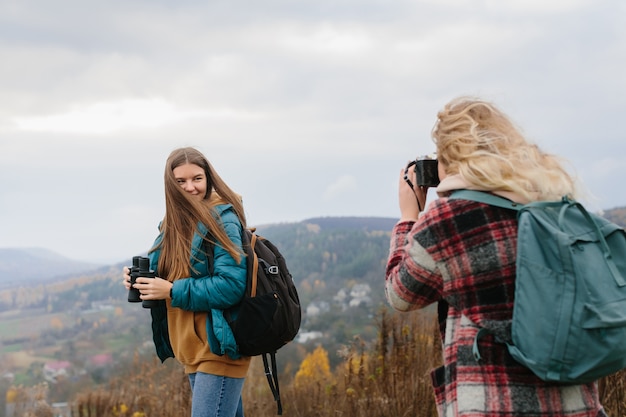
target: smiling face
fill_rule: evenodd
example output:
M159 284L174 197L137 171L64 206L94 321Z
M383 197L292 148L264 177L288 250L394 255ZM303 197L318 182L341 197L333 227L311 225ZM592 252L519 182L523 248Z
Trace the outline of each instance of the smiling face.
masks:
M187 163L174 168L172 171L176 181L184 190L195 197L199 200L204 199L207 193L207 179L203 168L194 164Z

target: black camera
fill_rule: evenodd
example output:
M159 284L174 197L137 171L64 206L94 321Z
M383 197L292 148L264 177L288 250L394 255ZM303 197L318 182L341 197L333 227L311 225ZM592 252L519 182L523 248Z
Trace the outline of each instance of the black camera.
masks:
M440 182L438 174L438 162L435 156L430 155L428 156L422 156L410 162L406 167L404 179L413 189L413 185L411 182L408 174L411 167L413 167L416 175L416 185L426 187L436 187Z
M141 300L140 295L140 291L134 287L137 278L140 277L155 278L157 272L150 270L150 262L149 258L138 256L132 257L132 265L130 268L130 281L131 287L128 296L128 302L136 303L141 301L144 308L152 308L158 305L158 300Z

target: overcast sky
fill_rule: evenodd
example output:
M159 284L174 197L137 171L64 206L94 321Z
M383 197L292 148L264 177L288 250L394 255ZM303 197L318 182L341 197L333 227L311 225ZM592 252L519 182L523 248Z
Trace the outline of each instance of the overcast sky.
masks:
M458 95L476 95L495 102L521 126L529 138L548 151L564 156L593 196L589 205L595 210L626 206L623 179L626 150L622 123L626 106L626 3L621 0L220 0L202 1L128 0L96 1L0 0L0 247L43 247L73 259L97 262L120 262L149 249L163 214L163 169L171 149L192 145L204 152L224 179L243 196L250 225L298 221L317 216L371 216L398 217L397 174L410 158L435 150L429 135L439 108Z

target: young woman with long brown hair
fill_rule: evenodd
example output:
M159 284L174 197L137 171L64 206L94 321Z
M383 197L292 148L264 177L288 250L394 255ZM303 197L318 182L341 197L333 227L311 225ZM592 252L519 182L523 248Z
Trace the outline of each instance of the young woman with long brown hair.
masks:
M157 278L137 278L134 287L140 291L142 300L158 300L158 306L151 309L153 336L157 354L162 361L173 356L183 365L190 381L192 392L192 417L243 417L241 391L251 358L240 356L231 330L222 312L237 305L245 292L247 270L242 248L242 235L246 222L241 198L220 177L203 154L194 148L181 148L173 151L166 162L164 178L165 192L165 216L159 227L159 233L149 254L151 269L157 272ZM124 285L130 289L129 269L124 267Z

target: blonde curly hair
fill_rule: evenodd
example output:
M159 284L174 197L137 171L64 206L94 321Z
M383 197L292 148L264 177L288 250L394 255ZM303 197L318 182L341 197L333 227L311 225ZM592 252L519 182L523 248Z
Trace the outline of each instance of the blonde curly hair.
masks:
M437 157L444 167L447 175L458 174L468 183L477 188L488 191L513 192L529 201L557 200L566 195L574 198L576 193L573 177L564 169L561 159L556 156L541 151L538 146L529 142L507 116L492 104L479 99L468 97L459 97L448 103L437 115L437 121L432 131L432 136L437 148Z

